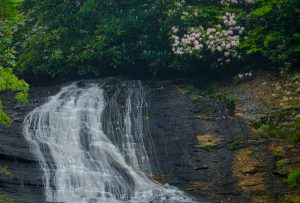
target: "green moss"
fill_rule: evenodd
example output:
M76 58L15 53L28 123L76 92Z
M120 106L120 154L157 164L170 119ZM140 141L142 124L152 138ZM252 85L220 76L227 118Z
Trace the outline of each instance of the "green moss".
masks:
M282 168L287 165L288 165L289 161L288 159L283 159L276 162L276 168L278 169Z
M209 83L209 84L200 88L194 85L190 84L191 85L186 85L184 86L184 90L189 94L190 94L193 101L197 101L201 96L209 96L214 98L226 104L228 108L228 109L233 110L235 109L236 101L237 103L237 98L225 92L218 91L218 84L216 83Z
M298 195L291 198L292 203L300 203L300 196Z
M8 177L13 178L13 174L11 172L8 168L7 166L0 168L0 174L1 174Z
M228 150L235 150L243 148L245 145L244 140L240 138L235 138L237 137L233 138L228 141L226 146Z
M293 171L288 174L288 178L287 182L290 187L292 187L296 188L300 186L300 168L297 169Z
M0 194L0 202L7 203L13 203L13 201L5 194Z
M269 131L270 127L270 125L266 124L261 124L257 131L261 134L265 134Z
M299 142L300 140L300 119L299 117L292 108L288 108L286 109L282 108L282 109L272 112L266 115L261 121L261 122L254 125L258 130L259 133L263 135L268 135L273 137L280 138L284 139L290 142Z

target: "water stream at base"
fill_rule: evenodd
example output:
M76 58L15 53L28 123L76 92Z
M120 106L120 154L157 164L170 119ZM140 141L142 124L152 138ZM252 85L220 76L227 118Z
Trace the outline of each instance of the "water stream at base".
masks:
M151 159L149 154L155 154L147 124L147 112L148 106L144 87L140 81L120 81L113 79L105 79L97 81L80 81L62 88L60 92L54 96L50 97L48 102L32 111L26 118L24 122L24 135L29 142L33 152L38 157L44 176L43 178L47 202L81 203L108 203L113 202L144 203L148 202L159 203L194 202L191 198L177 188L167 185L160 185L149 178L152 172Z

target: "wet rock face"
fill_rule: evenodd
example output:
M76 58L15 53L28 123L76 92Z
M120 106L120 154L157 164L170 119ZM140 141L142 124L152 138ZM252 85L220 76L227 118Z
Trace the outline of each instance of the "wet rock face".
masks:
M176 186L199 198L209 199L213 201L236 202L249 202L242 195L235 185L235 179L232 170L233 152L228 149L227 144L231 139L241 137L247 137L251 133L244 121L238 118L231 117L227 112L224 105L209 98L204 98L200 101L201 109L201 115L195 113L193 105L189 97L177 90L175 86L171 83L161 82L152 85L153 93L151 99L151 105L149 118L150 130L153 138L156 151L156 155L161 171L157 171L158 175L157 180L161 182Z
M209 200L219 202L248 202L247 199L242 198L241 193L237 188L232 171L233 152L228 149L227 142L232 138L249 136L250 132L245 124L241 119L231 117L227 112L224 105L209 98L204 98L200 101L201 111L195 112L194 106L188 96L178 91L172 82L158 81L145 83L149 88L149 114L147 118L155 149L155 154L150 155L152 162L156 162L154 179L163 184L166 183L176 186L200 199ZM15 102L12 94L3 92L0 96L4 99L4 110L12 117L12 123L10 127L0 126L0 167L7 166L14 177L8 177L0 174L0 194L6 194L16 202L41 203L45 200L42 178L43 174L39 166L37 159L30 151L29 145L22 134L22 122L28 113L45 102L49 96L56 94L59 90L60 86L54 87L32 87L28 103L19 103ZM203 140L209 143L211 138L216 142L212 145L208 144L203 148ZM212 137L200 137L208 135Z
M25 203L25 202L32 203L40 203L45 201L42 178L43 173L40 169L37 159L31 152L29 146L22 133L23 128L22 123L26 115L35 108L44 103L49 96L55 94L59 89L59 87L32 87L29 97L29 101L25 103L17 103L14 98L13 94L9 92L2 92L0 96L3 100L4 110L11 118L12 123L9 127L1 125L0 128L0 169L6 166L13 176L9 177L3 174L0 174L0 194L5 194L16 202Z

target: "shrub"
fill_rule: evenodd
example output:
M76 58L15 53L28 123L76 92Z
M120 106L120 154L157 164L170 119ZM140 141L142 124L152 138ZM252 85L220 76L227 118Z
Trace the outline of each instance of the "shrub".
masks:
M198 66L197 68L205 67L205 63L212 68L225 66L241 58L241 54L239 50L240 42L242 37L245 32L245 28L241 24L241 20L244 12L243 10L233 6L231 3L215 1L205 1L197 3L191 3L183 1L174 1L168 5L167 16L167 23L170 27L169 36L172 47L172 51L174 55L173 61L170 67L182 69L193 68L192 66ZM184 60L186 65L182 66L183 62L179 63ZM194 61L190 65L188 61Z
M248 38L244 41L242 43L241 47L245 49L248 55L261 54L270 60L275 66L280 68L283 71L299 64L300 50L300 36L299 32L300 20L300 10L299 12L300 1L296 0L257 0L254 5L254 9L250 12L249 33Z
M21 52L19 60L20 67L20 71L38 76L44 74L54 77L66 79L79 76L84 77L99 76L112 73L115 74L135 74L154 75L164 67L168 57L164 45L167 44L166 36L161 32L162 5L158 3L142 1L122 2L116 2L108 0L102 1L91 0L85 1L71 1L48 0L36 3L27 2L27 8L28 17L26 18L27 25L23 30L24 33L20 39L22 42L20 48Z
M37 77L43 75L59 78L67 79L75 77L97 77L109 74L124 74L144 76L155 76L159 74L168 77L170 72L175 70L181 75L206 74L217 71L222 73L222 77L240 72L244 64L255 64L258 58L267 59L285 72L290 68L299 65L300 48L299 19L299 0L256 0L235 0L195 1L191 0L129 1L117 1L105 0L100 2L95 0L75 1L44 0L36 2L26 0L24 8L26 15L25 27L19 32L17 40L22 42L16 45L20 52L16 69L21 73L26 73Z
M13 74L12 68L16 68L15 50L15 46L13 44L13 37L19 26L23 22L23 18L19 11L22 1L20 0L2 0L0 3L0 91L4 91L9 90L16 92L16 99L19 101L26 101L28 94L28 85L24 80L20 80ZM10 125L10 120L9 116L4 113L2 107L2 102L0 98L0 123Z

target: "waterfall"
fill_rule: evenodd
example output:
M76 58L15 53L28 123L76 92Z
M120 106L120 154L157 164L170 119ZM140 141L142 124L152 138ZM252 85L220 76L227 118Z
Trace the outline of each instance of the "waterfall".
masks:
M24 135L29 142L33 153L38 157L44 176L43 178L47 202L84 203L94 203L127 202L131 203L146 202L168 203L181 202L194 202L191 198L176 188L168 185L161 185L150 179L155 151L152 145L151 135L147 125L147 116L148 106L145 88L140 81L119 81L115 79L105 79L97 81L79 81L63 87L59 93L49 98L48 102L32 111L24 120Z

